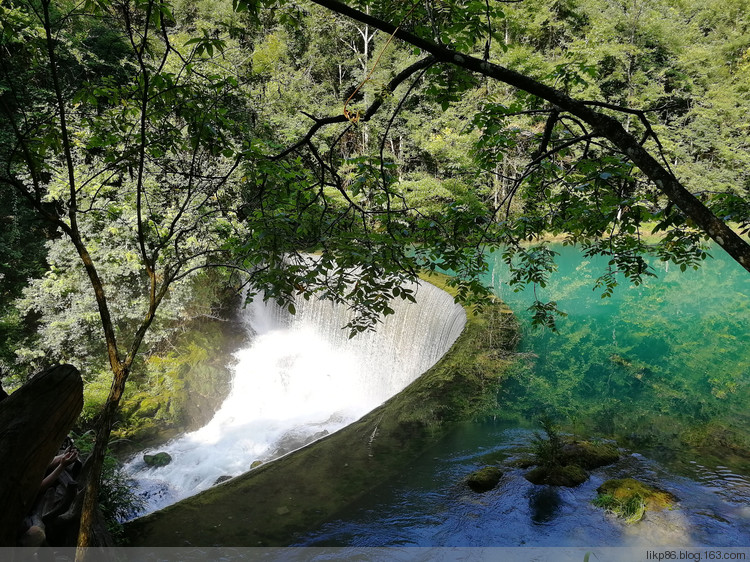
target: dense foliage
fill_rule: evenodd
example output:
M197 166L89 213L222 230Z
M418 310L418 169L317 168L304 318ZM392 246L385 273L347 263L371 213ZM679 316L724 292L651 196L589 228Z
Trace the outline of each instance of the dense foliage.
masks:
M102 405L95 452L100 463L129 378L134 375L127 413L167 411L170 405L150 402L147 392L181 385L183 366L202 356L197 342L178 338L187 325L220 310L228 287L252 281L251 295L262 293L294 311L295 299L317 296L348 303L358 313L349 328L352 334L372 327L393 298L414 298L401 284L426 268L451 271L459 299L480 305L489 293L481 278L487 267L486 249L503 246L511 284L544 288L555 269L554 251L537 240L545 234L559 235L606 259L594 282L607 297L623 279L638 284L655 271L645 256L652 253L685 269L701 263L709 235L746 266L747 245L725 228L726 221L745 234L750 226L750 3L746 0L528 0L513 2L446 0L425 3L300 1L10 0L0 5L0 256L0 367L16 374L14 384L35 368L62 360L77 364L89 382L90 404ZM532 299L533 321L554 328L557 303ZM643 238L651 229L664 233L657 241Z

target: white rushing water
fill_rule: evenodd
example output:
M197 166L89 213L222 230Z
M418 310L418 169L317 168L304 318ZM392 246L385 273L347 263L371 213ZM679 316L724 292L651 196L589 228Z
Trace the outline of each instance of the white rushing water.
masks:
M297 302L297 313L292 315L272 304L265 305L259 298L242 312L251 337L248 346L238 352L230 394L210 422L199 430L186 434L155 450L143 451L126 465L125 470L135 481L147 506L143 514L157 510L212 486L221 477L238 475L250 469L252 462L271 460L341 428L357 419L400 391L435 363L450 347L461 332L466 320L465 312L448 294L427 283L418 287L416 304L398 300L390 304L396 313L387 317L377 330L349 339L347 330L341 328L350 320L347 308L315 300ZM150 468L143 461L143 454L168 452L173 461L165 467Z

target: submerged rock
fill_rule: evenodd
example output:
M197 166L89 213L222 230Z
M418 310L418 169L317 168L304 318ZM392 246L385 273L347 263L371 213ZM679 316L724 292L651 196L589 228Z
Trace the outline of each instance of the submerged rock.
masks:
M572 487L578 486L587 480L589 475L583 468L574 464L564 466L556 465L548 467L536 467L524 476L528 481L536 485L546 485Z
M219 476L214 482L214 485L216 485L231 479L233 477L229 475L221 475L223 476Z
M587 480L589 475L587 471L614 463L620 458L619 451L615 445L604 443L595 443L586 441L556 444L555 452L550 448L546 448L549 458L538 459L532 458L525 459L520 465L524 468L531 466L537 462L538 466L526 474L525 478L534 484L573 487L577 486Z
M561 465L577 465L585 469L590 470L615 463L620 459L619 451L615 445L606 443L595 443L587 441L567 443L562 447L561 460Z
M262 460L256 460L251 463L250 468L253 469L258 467L264 464Z
M487 466L474 472L467 477L467 484L473 491L481 493L488 491L494 488L502 478L503 474L499 468L494 466Z
M164 452L160 452L153 455L144 455L143 459L146 464L151 467L162 467L167 465L171 463L172 457L168 453Z

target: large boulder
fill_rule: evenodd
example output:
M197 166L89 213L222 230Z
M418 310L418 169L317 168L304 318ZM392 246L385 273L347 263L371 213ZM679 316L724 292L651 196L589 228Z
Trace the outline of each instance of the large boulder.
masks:
M617 447L613 444L600 442L582 441L567 443L562 447L561 464L566 465L575 464L585 469L590 470L609 465L618 461L620 457Z
M78 369L69 365L58 365L38 374L0 403L0 457L3 461L3 476L0 481L0 546L15 546L20 525L36 500L47 467L59 449L81 411L83 406L83 384Z

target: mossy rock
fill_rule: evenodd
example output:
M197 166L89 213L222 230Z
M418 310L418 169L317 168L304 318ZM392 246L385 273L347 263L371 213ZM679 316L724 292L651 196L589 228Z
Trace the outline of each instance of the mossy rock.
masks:
M141 401L138 409L133 413L134 417L141 418L153 418L159 411L163 404L163 402L157 397L150 397Z
M645 504L646 508L650 510L661 510L670 508L679 500L675 495L667 491L654 487L632 478L627 478L623 479L612 479L605 482L596 490L600 496L606 495L610 496L619 501L626 501L635 496L640 496Z
M548 485L574 487L579 485L589 479L587 471L614 463L619 460L619 452L615 445L585 441L563 443L554 455L547 459L541 458L538 453L531 457L524 457L515 464L523 469L535 464L539 465L525 475L527 480L538 485ZM543 440L543 445L550 442Z
M229 321L200 318L186 323L170 342L169 350L149 357L133 376L132 381L122 398L118 428L115 435L120 440L115 447L118 455L123 457L147 447L157 447L180 433L197 429L206 424L230 390L232 354L246 341L246 331L238 328L239 323L233 311L238 305L236 294L231 290L224 296L223 313ZM99 392L105 400L111 380ZM147 425L143 420L151 420Z
M576 465L585 469L590 470L615 463L619 460L620 456L617 447L611 444L601 443L594 443L587 441L568 443L563 446L560 465Z
M540 466L525 474L525 478L534 485L546 485L572 487L578 486L588 479L588 473L581 467L574 464L563 466L557 465L549 467Z
M503 475L502 471L498 467L492 466L487 466L470 474L466 481L468 485L473 491L481 493L488 491L496 487Z
M167 465L171 463L172 457L168 453L164 452L160 452L153 455L144 455L143 459L146 464L151 467L162 467Z

